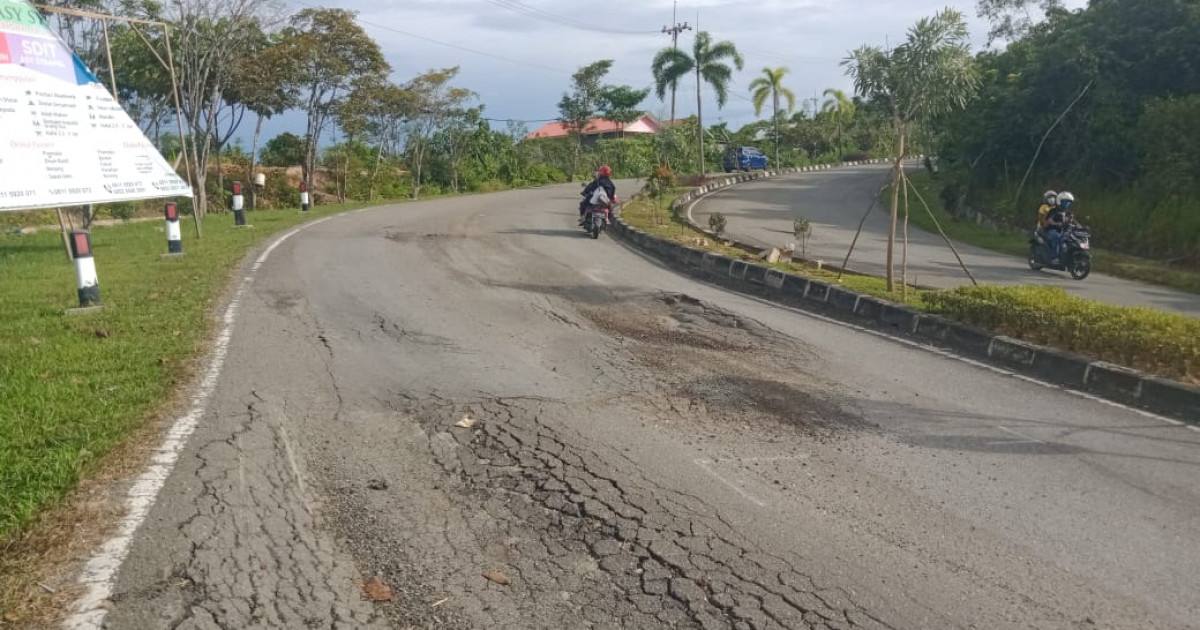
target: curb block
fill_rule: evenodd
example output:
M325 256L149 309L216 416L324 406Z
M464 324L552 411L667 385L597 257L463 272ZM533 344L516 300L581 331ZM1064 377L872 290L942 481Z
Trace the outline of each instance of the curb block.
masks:
M685 273L715 281L738 292L762 296L773 302L798 306L853 323L870 325L894 336L913 339L927 345L943 347L961 355L1111 401L1129 405L1200 426L1200 387L1156 377L1125 367L999 335L841 287L707 251L698 250L658 238L629 225L618 214L613 233ZM680 209L712 192L773 176L776 172L732 176L685 194L671 205ZM778 173L797 173L863 164L878 164L884 160L784 169Z

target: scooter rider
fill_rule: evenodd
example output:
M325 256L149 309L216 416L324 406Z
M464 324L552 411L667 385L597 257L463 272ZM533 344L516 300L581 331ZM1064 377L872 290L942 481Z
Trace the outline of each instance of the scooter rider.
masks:
M1058 205L1050 212L1046 222L1045 231L1046 238L1051 254L1051 264L1056 265L1060 264L1060 253L1064 232L1073 220L1072 210L1075 200L1074 194L1067 192L1062 192L1057 197Z
M608 205L616 199L616 189L612 179L612 169L607 165L603 165L597 170L596 177L581 193L583 197L579 207L580 221L581 226L588 207L594 205ZM606 199L603 204L596 203L592 200L601 201L597 195L597 190L602 190Z

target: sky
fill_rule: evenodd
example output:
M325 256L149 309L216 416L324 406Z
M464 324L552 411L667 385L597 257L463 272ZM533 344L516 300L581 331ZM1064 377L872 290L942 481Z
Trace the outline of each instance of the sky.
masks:
M572 71L598 59L615 60L607 82L650 88L650 64L655 52L671 43L662 28L672 23L673 0L284 0L291 12L315 5L356 10L360 24L380 45L393 70L392 80L400 83L428 69L455 66L462 68L456 85L476 91L488 118L533 121L557 117L556 104L568 87ZM756 119L747 85L767 66L786 66L791 70L785 81L805 108L828 87L851 91L851 85L839 63L849 50L863 44L883 45L900 41L914 22L949 6L962 11L969 21L975 49L986 46L987 24L976 16L975 0L694 0L678 3L677 19L735 43L745 58L745 69L736 75L728 104L719 112L709 89L705 88L705 122L727 122L734 128ZM282 131L303 132L303 117L291 112L264 125L264 139ZM695 113L695 87L681 84L677 109L679 118ZM657 117L667 118L669 107L652 94L642 106ZM690 47L694 29L681 35L680 46ZM1067 0L1070 8L1082 7L1087 0ZM529 122L531 130L541 123Z

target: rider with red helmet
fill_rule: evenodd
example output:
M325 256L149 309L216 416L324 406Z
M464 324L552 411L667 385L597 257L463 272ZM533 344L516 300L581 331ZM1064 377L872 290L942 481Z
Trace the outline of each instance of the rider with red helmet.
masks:
M616 198L616 189L612 179L612 169L607 165L603 165L597 170L595 179L582 191L583 199L580 204L579 211L581 225L587 209L590 205L602 205L593 201L600 201L596 191L602 190L607 200L606 205L613 203Z

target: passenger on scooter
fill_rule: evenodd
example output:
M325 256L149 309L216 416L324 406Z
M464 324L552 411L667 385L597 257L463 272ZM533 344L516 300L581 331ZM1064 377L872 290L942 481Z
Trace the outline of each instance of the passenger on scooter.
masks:
M579 205L580 225L582 225L587 208L592 205L602 205L593 202L593 198L599 201L597 191L602 189L606 198L603 205L606 205L616 199L616 188L611 178L613 170L607 165L603 165L597 171L595 179L582 191L583 199Z
M1050 212L1046 222L1045 232L1047 244L1049 248L1052 266L1060 264L1060 255L1064 232L1073 220L1072 210L1075 200L1074 194L1068 192L1063 192L1057 197L1058 206Z
M1038 209L1038 214L1036 228L1038 230L1044 230L1050 213L1058 206L1058 193L1052 190L1048 190L1044 194L1042 202Z

